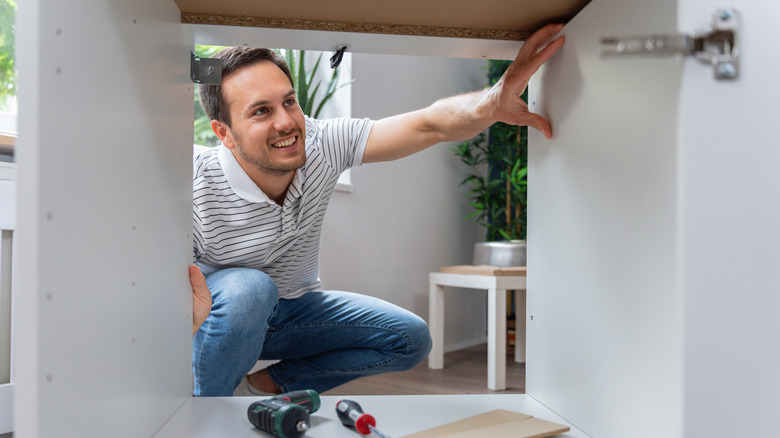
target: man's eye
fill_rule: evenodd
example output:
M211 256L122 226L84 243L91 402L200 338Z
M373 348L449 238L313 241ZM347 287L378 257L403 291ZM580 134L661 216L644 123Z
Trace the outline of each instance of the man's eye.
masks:
M268 109L263 107L256 110L255 113L257 115L262 115L268 113Z
M292 106L296 104L296 103L295 99L291 98L285 101L285 105L288 106Z

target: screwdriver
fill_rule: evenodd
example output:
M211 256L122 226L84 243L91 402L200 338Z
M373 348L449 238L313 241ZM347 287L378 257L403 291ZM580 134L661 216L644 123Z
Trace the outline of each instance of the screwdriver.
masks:
M343 424L348 427L356 429L360 434L367 435L373 432L381 438L391 438L376 429L376 422L373 416L365 413L357 402L345 399L338 402L336 406L337 415Z

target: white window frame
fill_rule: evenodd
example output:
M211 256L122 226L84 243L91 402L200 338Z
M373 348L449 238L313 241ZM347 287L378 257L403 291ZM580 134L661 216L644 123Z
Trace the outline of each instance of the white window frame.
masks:
M15 384L13 359L14 343L13 338L14 328L12 276L11 272L13 256L12 251L13 233L16 227L16 162L0 161L0 323L9 325L10 330L0 329L3 337L1 344L4 348L9 348L8 363L3 365L3 369L8 371L8 382L0 383L0 435L13 431L13 405ZM14 153L17 133L17 115L9 112L0 112L0 154Z

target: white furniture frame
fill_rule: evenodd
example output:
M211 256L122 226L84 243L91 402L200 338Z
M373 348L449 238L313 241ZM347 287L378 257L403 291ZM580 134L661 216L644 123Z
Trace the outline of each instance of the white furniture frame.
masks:
M0 364L3 377L8 377L9 381L0 381L0 435L13 431L13 400L15 385L13 362L13 301L12 278L13 241L16 228L16 164L0 162L0 325L0 360L8 362Z
M471 289L486 290L488 295L488 388L492 390L506 390L506 290L515 290L516 338L514 358L516 362L525 362L525 298L526 276L500 276L463 274L432 272L429 276L430 289L429 302L429 325L433 342L428 364L430 369L442 369L444 352L444 302L445 286Z
M531 270L528 301L526 391L533 399L593 437L647 437L770 436L780 430L780 416L776 415L780 349L770 347L779 335L777 280L780 210L776 163L780 160L774 129L780 92L776 78L780 58L771 56L780 37L780 2L734 0L728 3L741 14L739 77L730 81L714 81L712 69L689 56L604 58L600 41L610 36L694 34L714 18L715 0L594 0L565 27L566 44L534 79L528 106L552 122L553 138L548 141L533 129L529 131L528 214ZM181 25L181 12L172 0L27 0L18 3L16 61L20 108L18 154L18 226L14 236L15 437L151 437L187 406L204 403L191 397L191 295L185 269L192 257L192 84L188 77L191 45L208 41L192 34L205 26ZM234 34L226 25L203 29L214 42L326 50L348 42L350 51L500 58L496 51L515 57L517 43L321 32L245 29ZM390 426L451 409L429 401L428 410L412 416L412 404L377 420ZM522 412L523 406L510 394L493 394L503 405ZM366 399L363 408L383 415Z

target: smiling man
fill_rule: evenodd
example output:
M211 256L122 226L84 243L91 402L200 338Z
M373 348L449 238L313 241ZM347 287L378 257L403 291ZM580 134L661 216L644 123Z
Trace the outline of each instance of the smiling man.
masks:
M214 56L222 61L222 85L201 85L201 102L222 145L197 156L194 162L194 265L189 268L193 292L193 367L195 396L264 395L309 388L322 392L359 377L412 368L426 357L432 345L426 324L419 316L379 299L349 292L323 290L318 277L319 241L325 210L341 171L366 163L399 159L438 143L471 138L497 121L537 128L548 138L552 135L548 120L530 112L520 97L533 73L564 44L562 36L550 42L562 27L552 24L531 35L502 79L490 89L440 100L424 109L379 120L357 119L316 120L304 116L297 103L290 73L282 58L272 50L240 47L223 50ZM265 369L247 376L258 359L281 360Z

